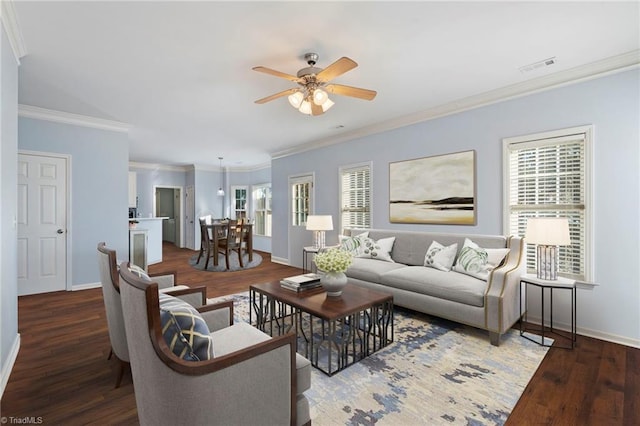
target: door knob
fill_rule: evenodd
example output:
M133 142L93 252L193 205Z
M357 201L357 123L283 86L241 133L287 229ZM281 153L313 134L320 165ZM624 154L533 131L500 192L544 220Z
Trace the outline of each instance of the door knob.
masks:
M65 232L61 229L58 229L57 232L58 234L62 234Z

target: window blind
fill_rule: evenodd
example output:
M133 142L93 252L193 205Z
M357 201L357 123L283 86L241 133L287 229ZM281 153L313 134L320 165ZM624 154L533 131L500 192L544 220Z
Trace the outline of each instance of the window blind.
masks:
M559 273L565 276L578 279L585 279L586 227L586 186L585 133L552 138L507 144L508 160L508 200L509 232L514 235L525 236L527 219L533 217L568 217L571 239L571 246L559 246ZM535 271L535 246L527 245L527 267L530 273Z
M370 197L371 197L370 166L365 164L364 166L342 169L341 173L341 228L370 228L371 224Z

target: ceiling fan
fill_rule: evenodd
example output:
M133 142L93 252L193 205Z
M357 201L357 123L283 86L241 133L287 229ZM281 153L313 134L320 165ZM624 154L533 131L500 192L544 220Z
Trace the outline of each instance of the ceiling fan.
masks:
M289 80L298 83L300 87L292 88L255 101L259 105L287 95L290 104L304 114L316 116L322 114L335 104L329 98L327 92L338 95L348 96L368 100L374 99L377 93L376 91L349 86L329 83L333 79L357 67L357 63L348 57L342 57L324 69L315 66L319 56L315 53L308 53L303 56L309 66L299 70L295 76L261 66L254 67L253 70Z

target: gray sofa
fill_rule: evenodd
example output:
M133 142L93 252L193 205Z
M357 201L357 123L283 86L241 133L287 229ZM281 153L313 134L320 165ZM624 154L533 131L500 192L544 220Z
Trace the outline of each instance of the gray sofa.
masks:
M498 346L501 335L510 329L519 317L521 295L519 281L526 268L526 255L522 238L492 235L454 234L391 230L353 229L345 230L345 234L354 236L368 231L368 237L374 240L391 237L395 237L391 254L392 262L356 257L346 273L352 283L376 290L393 293L395 305L469 325L489 331L491 344ZM434 240L446 246L457 243L459 255L467 237L483 248L509 248L508 252L503 262L489 274L486 281L452 270L448 272L424 266L426 252Z

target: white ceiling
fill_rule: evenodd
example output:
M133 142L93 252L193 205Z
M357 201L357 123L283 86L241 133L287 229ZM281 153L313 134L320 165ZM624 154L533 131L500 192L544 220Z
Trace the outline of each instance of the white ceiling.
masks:
M218 166L218 156L224 156L224 165L233 168L256 168L269 162L271 156L378 131L554 84L593 73L638 64L640 44L640 3L636 2L175 2L13 1L26 52L19 68L19 104L130 124L130 161L164 164ZM333 80L337 83L376 90L378 95L373 102L332 95L336 106L320 117L305 116L292 108L285 97L259 106L253 100L296 86L290 81L251 71L257 64L291 74L306 65L301 57L308 51L321 55L317 66L323 68L344 55L354 59L360 66ZM522 74L520 67L555 56L557 64Z

